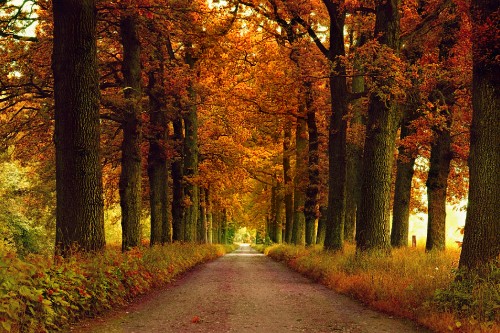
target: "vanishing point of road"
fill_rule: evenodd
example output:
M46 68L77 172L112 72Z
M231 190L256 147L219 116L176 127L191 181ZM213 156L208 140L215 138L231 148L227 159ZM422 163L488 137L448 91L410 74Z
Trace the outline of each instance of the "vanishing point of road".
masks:
M410 321L399 319L371 310L360 304L304 277L288 268L284 264L276 262L257 252L247 245L242 245L239 249L216 260L199 266L181 277L167 287L141 298L138 302L99 318L84 322L72 328L71 332L86 333L189 333L201 332L282 333L291 332L323 333L331 332L376 333L383 332L398 333L429 332Z

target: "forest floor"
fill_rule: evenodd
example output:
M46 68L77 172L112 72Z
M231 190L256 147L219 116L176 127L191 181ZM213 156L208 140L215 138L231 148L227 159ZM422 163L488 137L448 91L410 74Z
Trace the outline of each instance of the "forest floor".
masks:
M387 332L395 333L429 332L412 322L388 316L369 309L354 301L306 278L288 268L284 264L276 262L257 252L248 246L243 245L239 249L216 260L197 267L163 289L144 296L129 306L115 310L99 318L84 321L72 327L71 332L85 333L98 332L108 333L119 332L243 332L260 332L264 333L285 332Z

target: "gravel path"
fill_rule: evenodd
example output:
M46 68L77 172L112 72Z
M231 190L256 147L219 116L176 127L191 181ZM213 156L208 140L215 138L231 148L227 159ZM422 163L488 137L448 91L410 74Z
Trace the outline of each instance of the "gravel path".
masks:
M240 332L244 333L327 332L387 332L396 333L429 332L410 322L392 318L386 315L370 310L356 302L308 279L246 246L241 246L238 250L212 262L199 266L179 279L168 287L144 298L138 302L99 319L82 323L77 327L73 327L71 331L80 333L99 332L105 333L180 332Z

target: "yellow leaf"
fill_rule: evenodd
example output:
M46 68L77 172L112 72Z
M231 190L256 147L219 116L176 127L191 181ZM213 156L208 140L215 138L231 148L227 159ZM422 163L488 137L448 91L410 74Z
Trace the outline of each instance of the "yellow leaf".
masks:
M8 332L12 331L11 330L11 322L7 321L2 321L2 327Z

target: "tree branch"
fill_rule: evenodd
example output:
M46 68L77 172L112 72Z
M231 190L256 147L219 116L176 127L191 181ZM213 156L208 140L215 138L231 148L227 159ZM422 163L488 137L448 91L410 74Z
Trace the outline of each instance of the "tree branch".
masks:
M33 42L37 42L39 41L37 37L33 36L27 36L19 35L11 33L7 33L3 32L0 31L0 37L11 37L16 40L22 41Z
M316 45L320 51L325 57L329 58L329 49L325 47L321 41L312 27L308 24L300 17L294 17L294 21L298 23L307 30L307 31L309 35L313 40Z
M452 0L444 0L434 11L430 13L421 20L412 30L402 34L400 38L402 42L408 41L417 35L422 33L424 29L426 29L430 23L436 20L442 12L446 9L452 4Z

